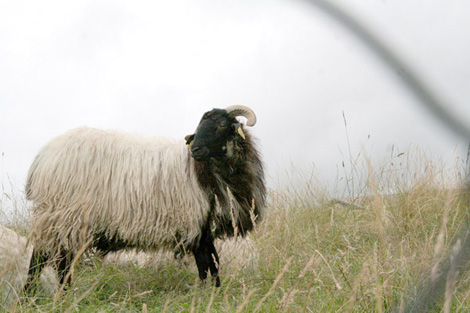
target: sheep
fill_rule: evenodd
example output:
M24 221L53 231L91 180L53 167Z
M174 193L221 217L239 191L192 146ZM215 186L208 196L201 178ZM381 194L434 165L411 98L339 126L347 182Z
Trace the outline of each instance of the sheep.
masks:
M32 257L25 290L30 288L31 282L46 263L55 262L58 272L60 283L70 284L70 267L73 260L81 250L93 247L104 255L110 252L131 248L142 250L173 250L175 254L191 251L195 258L200 280L204 282L210 272L214 286L220 286L220 279L218 274L219 258L214 245L214 239L244 236L263 218L266 196L264 173L262 161L254 140L237 119L240 115L247 119L246 126L256 125L256 114L246 106L235 105L224 109L214 109L204 114L194 134L185 137L186 142L160 137L147 138L136 135L83 127L70 131L54 139L41 149L32 164L28 173L26 187L26 198L32 201L33 220L30 239L35 248Z
M0 225L0 311L7 310L18 299L21 294L21 288L25 283L27 278L28 268L33 248L31 245L27 245L27 239L14 231L4 226ZM51 268L47 266L44 270L40 278L41 285L46 293L53 294L58 288L57 280Z
M240 238L232 238L224 240L219 239L215 240L214 244L219 255L220 261L224 266L226 272L231 272L235 273L241 270L254 270L258 267L259 252L255 242L248 236L242 239ZM175 259L173 254L169 251L147 252L132 250L123 250L116 252L107 254L104 260L106 263L119 264L132 264L139 267L151 267L156 268L168 265L183 266L191 266L190 255L186 254L184 257Z

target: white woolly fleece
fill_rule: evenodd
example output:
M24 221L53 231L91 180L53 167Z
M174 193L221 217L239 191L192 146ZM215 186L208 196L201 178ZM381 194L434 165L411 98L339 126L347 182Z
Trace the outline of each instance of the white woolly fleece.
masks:
M202 226L208 216L209 206L208 198L199 185L193 169L193 161L184 142L158 137L147 138L131 134L87 128L78 128L54 139L40 150L29 171L26 190L28 199L33 201L33 222L30 240L35 247L53 253L61 248L67 251L77 252L94 234L105 233L108 238L117 238L142 249L165 248L174 248L177 237L181 243L191 243L200 235Z

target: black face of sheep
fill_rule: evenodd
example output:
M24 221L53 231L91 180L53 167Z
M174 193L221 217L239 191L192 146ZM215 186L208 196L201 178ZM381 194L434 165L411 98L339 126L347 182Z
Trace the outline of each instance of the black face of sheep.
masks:
M225 155L227 150L226 146L228 141L236 135L236 130L242 127L234 117L229 116L226 110L214 109L213 110L205 113L202 118L196 130L195 134L191 135L187 138L187 143L191 145L191 153L193 158L197 161L201 161L206 160L212 157L221 157Z
M231 153L227 143L237 138L246 139L242 127L235 116L244 116L248 118L247 126L256 122L250 112L243 111L236 106L225 109L214 109L204 114L194 134L186 136L186 143L191 146L191 156L197 161L202 161L207 160L213 157L219 158Z

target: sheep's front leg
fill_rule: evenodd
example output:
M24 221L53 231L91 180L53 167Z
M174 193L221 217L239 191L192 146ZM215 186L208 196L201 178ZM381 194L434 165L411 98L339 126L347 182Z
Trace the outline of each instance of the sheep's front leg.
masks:
M209 263L209 267L211 274L213 282L214 283L216 287L220 287L221 283L220 282L219 273L218 268L219 270L219 257L216 250L212 237L211 236L210 242L207 242L207 248L210 261Z
M204 231L199 244L197 248L193 249L193 253L195 257L196 263L198 268L199 276L202 281L206 280L209 270L210 270L213 282L217 288L221 286L220 279L218 273L219 262L219 258L216 250L214 244L211 234L206 231Z

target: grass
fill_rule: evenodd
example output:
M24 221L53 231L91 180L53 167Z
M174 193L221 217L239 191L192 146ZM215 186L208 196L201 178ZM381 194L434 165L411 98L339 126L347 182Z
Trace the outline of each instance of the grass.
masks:
M361 162L356 160L347 180L349 184L353 181L356 193L342 196L331 196L315 179L283 191L271 192L267 216L251 236L259 253L257 265L244 268L226 268L221 264L222 287L198 286L197 273L194 267L175 262L155 267L142 267L130 264L118 265L94 259L78 263L73 284L70 289L51 296L40 291L33 295L25 295L11 310L15 312L301 312L371 312L404 311L409 303L418 298L423 289L439 272L439 265L448 262L450 252L463 230L469 226L468 196L460 184L464 178L463 162L450 166L438 161L430 161L426 155L418 154L394 156L382 164L374 165L366 158ZM453 285L449 276L446 296L443 291L435 298L437 305L431 308L430 312L468 312L470 307L470 274L460 267L460 275ZM13 221L10 226L22 232L26 228Z

